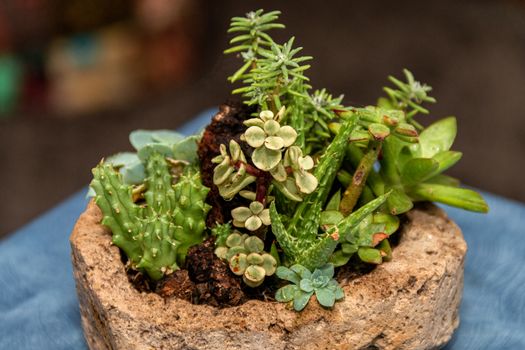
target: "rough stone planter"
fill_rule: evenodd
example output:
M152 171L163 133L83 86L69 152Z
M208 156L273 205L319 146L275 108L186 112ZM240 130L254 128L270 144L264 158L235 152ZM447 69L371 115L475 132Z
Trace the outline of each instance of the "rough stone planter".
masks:
M283 304L252 300L238 307L219 309L205 305L194 305L178 299L165 300L156 294L141 294L128 282L118 248L112 245L110 232L99 224L101 214L97 206L91 203L79 219L71 236L72 257L85 337L90 349L425 349L438 348L446 343L459 323L458 313L463 283L463 268L466 251L466 244L459 229L440 209L431 205L410 212L398 245L393 252L394 260L379 266L368 274L341 282L347 296L331 310L324 310L313 300L301 314L290 310Z

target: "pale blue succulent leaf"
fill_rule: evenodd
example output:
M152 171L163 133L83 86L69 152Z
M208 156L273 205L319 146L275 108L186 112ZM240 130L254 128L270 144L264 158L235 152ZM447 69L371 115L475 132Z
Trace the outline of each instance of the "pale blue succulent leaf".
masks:
M136 153L130 152L120 152L122 153L117 153L108 157L104 160L104 162L112 164L114 167L118 168L124 166L130 165L139 161L139 159Z
M183 160L187 161L191 163L196 163L198 160L197 152L198 144L200 137L196 135L192 135L181 140L173 145L173 158L179 160Z
M295 293L294 298L293 306L296 311L301 311L305 308L314 292L310 292L308 293L300 290Z
M336 298L334 292L328 288L319 288L321 289L316 289L315 293L318 301L322 306L327 307L333 307Z
M276 271L276 275L281 279L289 281L297 285L299 285L301 280L301 277L295 272L288 268L284 266L279 266Z
M154 141L159 143L170 144L175 144L181 141L185 138L185 136L175 131L169 130L153 130L151 136L153 140Z
M312 280L308 279L302 279L300 282L300 289L305 292L312 292L314 289L314 287L312 283Z
M293 300L295 295L299 290L298 286L294 284L290 284L281 288L276 292L275 299L279 302L288 302Z
M152 154L156 152L168 157L173 157L173 151L171 146L166 144L156 143L150 143L139 149L137 153L139 159L144 163L151 155Z
M296 264L290 267L290 269L296 273L302 278L300 279L309 279L312 277L312 273L305 267L299 264Z
M145 172L144 165L139 161L136 162L121 168L120 172L122 175L123 182L126 184L133 185L143 183L146 177Z

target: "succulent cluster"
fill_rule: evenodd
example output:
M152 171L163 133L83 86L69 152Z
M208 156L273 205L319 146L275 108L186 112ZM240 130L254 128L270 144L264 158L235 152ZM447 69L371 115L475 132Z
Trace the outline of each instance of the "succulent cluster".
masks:
M457 132L455 117L448 117L425 127L415 120L416 115L430 113L422 104L437 102L429 94L432 88L417 81L409 70L404 71L406 82L390 76L393 87L383 88L387 96L380 98L376 106L356 107L343 105L343 96L335 97L325 89L312 90L305 75L310 57L298 55L302 48L295 48L293 38L282 44L276 43L267 31L285 27L277 22L280 12L258 10L233 19L229 31L236 34L227 53L237 53L243 61L242 66L228 79L242 85L233 91L241 95L250 108L247 117L240 112L235 133L218 135L223 144L207 147L206 164L199 164L197 154L197 136L184 137L166 130L133 132L129 138L137 153L122 153L109 158L93 170L94 176L91 186L97 204L105 215L102 223L112 230L114 243L125 252L132 268L145 271L152 279L157 280L182 266L189 248L202 242L209 232L215 239L215 256L210 249L211 240L205 242L208 253L230 278L240 278L246 286L263 288L277 283L276 301L291 303L296 311L304 310L313 294L321 306L330 308L345 295L334 277L334 269L356 263L381 264L395 258L389 239L400 227L399 215L410 210L416 201L435 201L473 211L485 212L489 209L482 197L472 190L459 187L459 181L442 173L461 159L461 153L450 150ZM206 216L211 206L205 203L209 190L200 181L199 165L204 169L213 169L213 189L209 203L229 204L232 220L224 223L223 212L215 224L205 227ZM212 128L217 134L231 126L226 122L219 128Z
M233 273L243 278L244 283L251 287L256 287L262 284L266 276L270 276L274 274L277 267L277 260L271 254L264 252L264 242L258 237L245 234L242 235L237 232L233 232L227 238L224 246L217 247L215 251L216 255L223 259L227 260L230 268Z
M334 266L330 264L323 265L312 272L303 266L296 264L289 268L282 266L278 268L276 273L278 277L291 283L279 289L276 293L276 300L280 302L292 302L294 310L299 311L304 309L310 300L311 296L315 294L316 298L320 305L329 308L334 306L335 301L344 298L344 291L338 284L334 278Z

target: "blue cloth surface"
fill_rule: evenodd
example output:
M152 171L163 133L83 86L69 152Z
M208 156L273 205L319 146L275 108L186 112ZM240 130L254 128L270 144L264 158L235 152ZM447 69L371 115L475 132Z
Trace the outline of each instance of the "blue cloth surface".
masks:
M82 332L78 305L70 260L70 248L68 239L75 222L87 204L84 189L16 232L5 240L0 242L0 349L34 349L51 350L87 348ZM490 214L484 215L471 213L447 207L448 214L462 229L469 247L465 273L465 286L461 311L461 325L445 349L525 349L525 205L483 192L490 206ZM178 130L187 134L199 131L209 120L212 110L202 114Z

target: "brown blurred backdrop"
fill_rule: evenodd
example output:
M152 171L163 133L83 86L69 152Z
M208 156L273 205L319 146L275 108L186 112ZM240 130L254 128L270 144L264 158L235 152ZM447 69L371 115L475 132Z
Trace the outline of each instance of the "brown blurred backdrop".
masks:
M90 170L102 156L129 149L128 133L135 128L175 128L205 109L227 100L231 87L225 79L238 63L233 57L223 57L222 52L228 45L226 31L230 17L258 8L280 9L287 29L275 35L282 40L294 35L306 54L315 56L310 74L314 87L326 87L335 94L345 93L347 104L359 105L374 103L389 74L400 76L402 68L410 68L418 79L431 85L438 104L431 108L432 116L419 118L425 123L452 114L459 118L459 135L454 148L464 153L463 160L450 173L470 185L517 200L525 201L524 163L525 141L525 1L430 0L426 1L356 1L342 0L320 1L234 0L209 1L144 0L140 1L72 0L2 0L0 5L0 179L2 198L0 206L0 236L6 235L90 182Z

